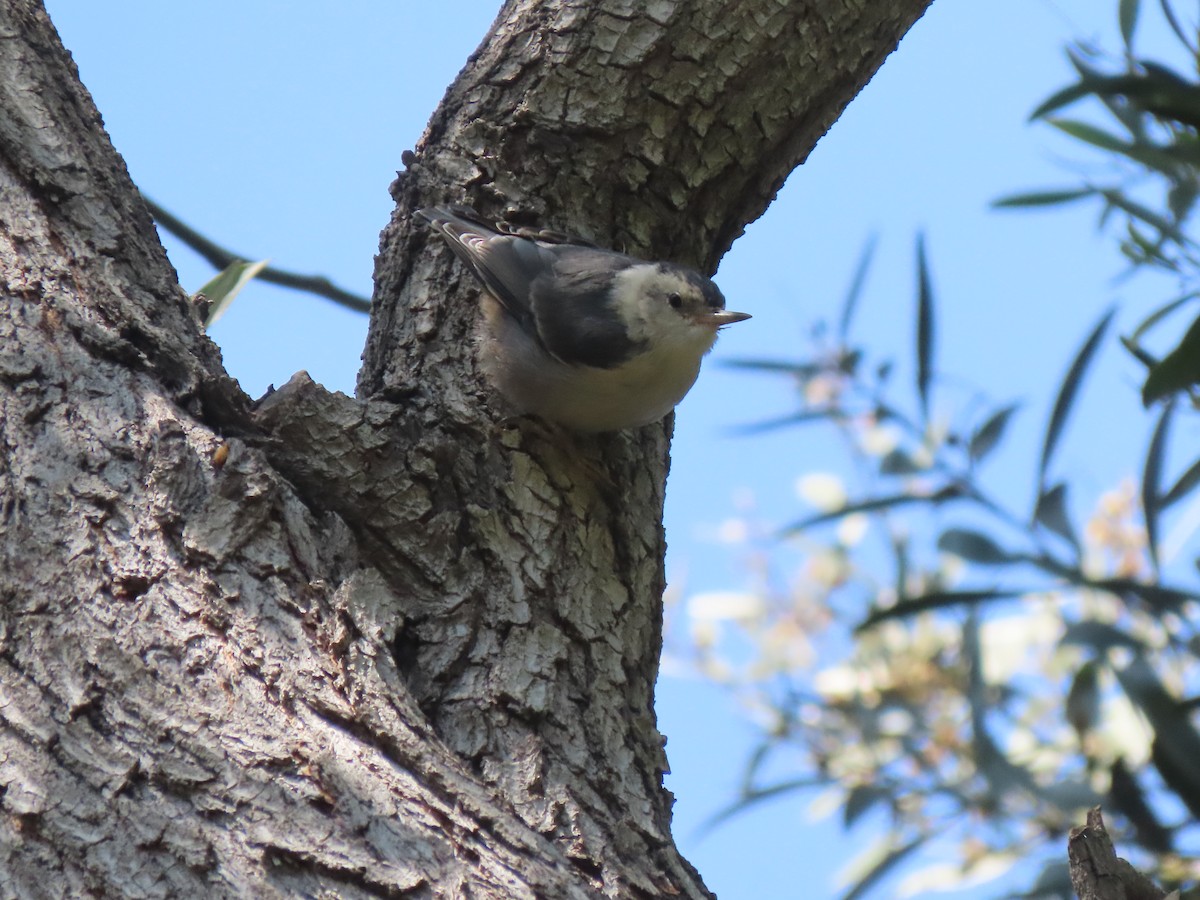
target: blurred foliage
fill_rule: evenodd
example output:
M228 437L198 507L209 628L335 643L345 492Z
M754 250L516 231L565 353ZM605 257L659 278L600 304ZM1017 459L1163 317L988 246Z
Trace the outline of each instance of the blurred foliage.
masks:
M751 430L831 425L856 473L851 488L836 476L810 472L796 486L815 511L779 532L763 533L751 513L722 526L726 541L756 548L752 586L743 593L699 594L686 600L690 663L739 692L765 731L747 767L740 797L713 822L751 810L767 798L804 791L815 811L839 811L846 829L868 819L882 835L844 872L845 898L867 895L903 861L902 895L923 895L942 887L982 885L1018 865L1028 872L1029 897L1072 897L1064 853L1066 832L1096 803L1115 821L1120 851L1167 886L1185 885L1200 877L1200 616L1199 560L1179 560L1200 519L1200 457L1179 472L1167 471L1166 450L1174 418L1194 414L1200 369L1200 319L1177 330L1172 349L1157 358L1142 340L1200 297L1200 253L1187 228L1200 181L1200 84L1133 53L1141 4L1120 0L1123 53L1114 59L1078 45L1068 54L1079 79L1044 102L1034 116L1105 156L1115 180L1010 197L1006 208L1098 199L1104 225L1121 220L1121 249L1134 269L1163 268L1177 275L1183 290L1120 341L1146 368L1143 400L1162 404L1143 425L1148 445L1138 476L1087 503L1071 502L1073 485L1054 463L1096 357L1113 343L1113 309L1085 327L1051 402L1039 453L1028 465L1031 503L988 488L987 464L1001 452L1021 407L974 397L956 406L938 390L949 380L938 368L935 290L923 239L917 244L913 384L898 384L889 361L876 361L851 335L874 245L867 246L835 327L817 330L813 355L803 360L743 360L735 365L792 381L801 399L799 410ZM1088 99L1116 123L1116 131L1056 114ZM1196 68L1195 36L1165 0L1159 8ZM933 843L957 847L957 859L913 871L913 859ZM795 553L797 574L781 577L782 560ZM1076 522L1072 509L1092 512Z
M1200 377L1200 313L1160 359L1142 345L1144 337L1179 310L1194 307L1200 296L1200 249L1187 227L1200 193L1200 86L1194 78L1198 51L1196 24L1185 27L1170 0L1160 0L1160 13L1180 44L1191 70L1191 78L1163 63L1137 57L1134 41L1142 10L1141 0L1120 0L1119 19L1124 46L1120 59L1114 61L1098 50L1078 44L1067 52L1078 79L1050 96L1032 113L1033 120L1046 122L1078 142L1101 152L1108 164L1104 180L1086 180L1083 185L1019 194L1000 200L996 205L1011 208L1053 205L1091 199L1101 202L1101 225L1116 217L1123 225L1120 249L1134 267L1153 267L1178 275L1182 294L1159 307L1122 342L1149 370L1142 390L1145 404L1185 393L1195 405ZM1108 120L1104 126L1065 116L1066 110L1087 99L1100 103Z

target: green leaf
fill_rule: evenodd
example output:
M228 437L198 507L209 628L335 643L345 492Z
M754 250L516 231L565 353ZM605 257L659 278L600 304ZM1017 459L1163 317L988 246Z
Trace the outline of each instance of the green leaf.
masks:
M947 529L939 538L937 545L939 551L957 556L967 561L986 564L1003 564L1012 562L1020 557L1005 550L988 536L974 530L959 528Z
M1106 151L1126 154L1130 146L1126 141L1087 123L1075 120L1054 118L1048 119L1048 123L1074 138L1097 147Z
M1170 694L1144 656L1138 654L1123 668L1114 669L1118 681L1125 693L1146 715L1152 728L1156 731L1167 730L1180 714L1179 704ZM1195 758L1200 761L1200 752Z
M1200 382L1200 316L1191 325L1178 346L1149 371L1142 393L1143 403L1148 406L1155 401L1165 396L1185 389Z
M1101 318L1087 338L1071 364L1057 395L1045 435L1038 471L1039 498L1043 492L1046 472L1056 449L1073 403L1091 362L1115 313L1115 308L1110 308Z
M1018 208L1057 205L1071 202L1097 194L1094 188L1082 188L1038 191L1009 195L996 200L992 204L993 208Z
M1092 648L1101 656L1111 649L1120 647L1140 652L1144 649L1144 644L1138 639L1112 625L1093 620L1069 624L1059 642L1063 645L1074 645Z
M926 842L927 838L922 836L916 838L905 844L894 848L857 881L847 893L843 895L842 900L857 900L867 895L871 888L893 868Z
M210 304L204 325L206 330L214 324L230 305L242 288L268 265L269 259L252 263L239 260L229 265L201 288L196 295L203 294Z
M917 390L924 419L928 422L929 412L929 394L932 375L932 363L934 347L934 302L926 254L923 234L918 236L917 247L918 287L917 330Z
M1197 50L1196 46L1192 44L1189 35L1181 25L1173 10L1170 0L1160 0L1160 5L1165 17L1179 40L1189 51L1194 58L1197 54Z
M899 448L894 448L880 462L880 473L887 475L910 475L922 472L925 468L916 463L907 452Z
M1161 823L1148 801L1145 791L1122 757L1118 756L1110 767L1110 783L1108 804L1128 820L1133 826L1138 843L1155 854L1171 853L1173 849L1172 831Z
M1159 510L1164 510L1191 492L1200 482L1200 459L1197 459L1162 497L1159 503Z
M1174 312L1187 302L1194 300L1199 296L1196 292L1190 292L1157 309L1138 325L1128 339L1136 344L1151 328Z
M999 802L1002 798L1018 793L1032 793L1037 789L1030 770L1008 758L985 727L986 719L981 713L973 723L973 738L974 762L977 769L986 779L989 793L994 801Z
M1137 61L1141 71L1130 70L1114 75L1107 75L1089 66L1080 52L1069 51L1069 58L1081 77L1077 84L1064 89L1042 104L1032 118L1043 117L1049 112L1090 94L1101 100L1119 121L1139 140L1147 138L1147 130L1141 123L1147 113L1167 122L1172 120L1193 127L1200 123L1200 94L1196 85L1164 65L1148 60ZM1077 136L1090 142L1092 137Z
M1093 86L1085 80L1081 81L1063 88L1053 94L1039 105L1030 115L1030 121L1034 121L1093 93Z
M779 417L758 422L735 426L730 429L731 433L740 436L746 436L764 433L796 425L817 421L824 421L835 417L831 412L824 410L806 410Z
M1191 592L1164 586L1160 584L1139 582L1129 578L1108 578L1093 581L1085 579L1077 582L1081 585L1107 591L1121 597L1128 603L1131 597L1142 601L1155 613L1159 615L1168 612L1180 613L1187 603L1200 601L1200 597Z
M1148 141L1139 140L1124 145L1119 152L1147 170L1158 173L1169 180L1174 178L1179 170L1178 154L1174 153L1170 147L1163 147Z
M1143 655L1134 657L1125 668L1115 670L1119 682L1123 690L1145 715L1155 733L1152 749L1152 759L1167 785L1182 799L1194 816L1200 817L1200 735L1192 723L1188 710L1168 691Z
M911 598L902 599L890 607L873 610L855 629L855 633L860 633L884 621L908 617L935 609L954 608L966 606L970 607L986 601L1009 599L1033 592L1034 589L1017 589L1009 590L991 589L993 590L937 591Z
M1060 482L1040 495L1035 506L1034 521L1066 540L1075 550L1077 555L1082 551L1074 529L1070 521L1067 505L1067 484Z
M1141 204L1128 198L1118 190L1107 189L1100 192L1108 204L1124 212L1133 218L1144 222L1160 232L1163 237L1168 238L1181 246L1186 246L1190 243L1186 237L1175 224Z
M1135 342L1131 339L1121 335L1119 339L1122 345L1132 355L1149 370L1158 363L1158 359L1147 352Z
M843 301L838 331L839 342L845 346L854 313L857 307L874 254L878 242L877 235L872 234L868 239L859 258L851 285Z
M1086 662L1078 669L1073 679L1067 695L1065 709L1067 721L1081 736L1092 730L1098 722L1100 713L1099 676L1098 663L1093 659Z
M1128 52L1132 53L1132 45L1137 23L1140 4L1140 0L1120 0L1118 12L1119 25L1123 41Z
M802 379L811 377L822 371L824 367L816 363L809 363L781 360L755 359L738 358L723 361L724 366L731 368L777 373L794 376Z
M973 462L979 462L987 456L999 443L1002 438L1013 413L1019 408L1019 404L1010 404L995 412L971 437L968 444L968 455Z
M1149 556L1155 571L1159 568L1158 544L1160 501L1160 487L1163 459L1172 415L1176 404L1168 402L1165 406L1152 435L1143 469L1141 488L1141 496Z
M1167 786L1180 798L1195 818L1200 818L1200 756L1192 755L1200 750L1200 740L1188 739L1196 735L1194 729L1188 734L1189 724L1179 719L1167 733L1156 734L1151 746L1151 758Z
M1173 119L1185 125L1195 127L1200 123L1200 91L1197 86L1168 67L1150 60L1142 60L1140 64L1144 70L1144 74L1131 76L1133 83L1127 88L1126 93L1131 103L1142 107L1159 118L1169 120Z
M718 826L764 801L787 793L808 788L824 786L827 782L811 778L799 778L786 780L763 788L751 787L744 788L738 800L720 810L701 824L700 831L705 834Z
M872 785L860 785L851 790L843 806L843 828L848 830L864 815L881 802L889 802L892 798L891 792L883 788Z
M1174 220L1180 222L1185 220L1196 203L1197 195L1195 184L1176 182L1170 187L1167 197L1168 208ZM1200 161L1200 156L1195 147L1188 147L1188 155L1194 158L1185 160L1186 165L1193 167ZM1172 158L1181 155L1175 151L1179 148L1166 148Z
M837 510L816 514L785 527L781 532L783 536L794 534L822 524L837 521L850 514L859 513L881 512L904 505L917 504L939 505L948 501L961 498L964 494L960 488L953 486L947 486L932 494L919 494L903 493L868 499L848 504Z

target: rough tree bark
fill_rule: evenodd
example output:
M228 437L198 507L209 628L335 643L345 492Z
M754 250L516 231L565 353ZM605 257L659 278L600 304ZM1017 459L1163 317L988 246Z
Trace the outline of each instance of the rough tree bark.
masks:
M393 192L397 207L378 256L375 307L357 400L326 392L300 375L255 409L225 374L176 281L140 199L42 9L32 0L0 4L0 859L0 895L629 897L709 895L671 841L665 758L651 703L659 649L664 542L661 521L669 426L577 439L509 418L475 373L469 337L476 289L408 218L416 206L467 199L486 213L524 215L641 254L712 267L924 10L929 0L509 2L446 96Z
M1068 854L1071 882L1079 900L1163 900L1166 893L1124 859L1119 857L1105 828L1100 807L1095 807L1087 813L1086 825L1072 828L1068 840Z

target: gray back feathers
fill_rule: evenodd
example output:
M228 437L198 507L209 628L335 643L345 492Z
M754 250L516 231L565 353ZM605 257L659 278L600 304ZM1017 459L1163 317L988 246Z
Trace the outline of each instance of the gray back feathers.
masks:
M614 274L643 262L622 254L575 243L553 243L531 237L501 233L474 217L473 211L457 208L436 207L420 210L418 214L431 223L446 240L449 246L523 329L551 355L566 363L608 368L618 365L640 352L640 343L630 339L615 310L605 301Z

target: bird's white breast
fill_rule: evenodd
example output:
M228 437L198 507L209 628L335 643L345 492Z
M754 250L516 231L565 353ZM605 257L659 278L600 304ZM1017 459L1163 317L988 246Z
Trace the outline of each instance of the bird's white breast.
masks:
M714 330L695 327L612 369L567 365L551 358L491 299L485 298L480 362L491 383L521 412L534 414L576 430L592 432L615 430L647 424L663 418L684 397L697 378L702 358L711 348L716 337Z

